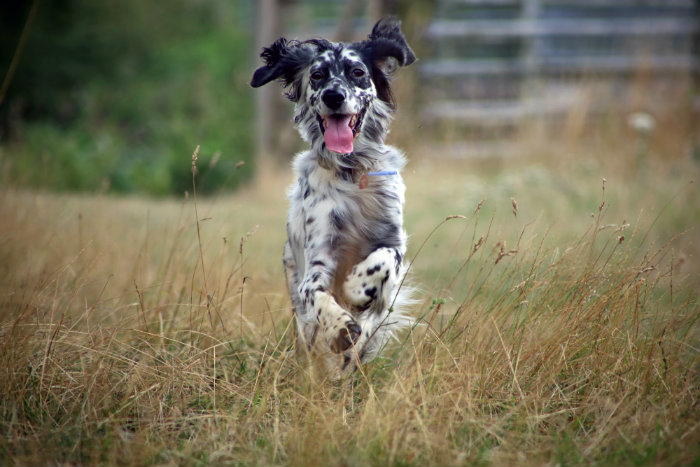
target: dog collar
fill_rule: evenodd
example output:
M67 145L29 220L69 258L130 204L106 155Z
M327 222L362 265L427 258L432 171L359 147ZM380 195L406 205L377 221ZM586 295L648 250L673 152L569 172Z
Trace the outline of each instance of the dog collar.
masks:
M369 176L385 176L398 175L398 171L393 170L391 171L376 171L363 173L358 182L359 189L363 189L367 187L369 183Z

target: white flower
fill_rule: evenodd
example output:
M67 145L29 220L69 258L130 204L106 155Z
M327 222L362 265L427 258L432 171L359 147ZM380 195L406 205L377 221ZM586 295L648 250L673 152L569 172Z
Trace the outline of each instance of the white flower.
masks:
M627 121L629 126L635 130L641 133L650 133L654 128L655 124L655 120L653 116L645 112L635 112L630 114Z

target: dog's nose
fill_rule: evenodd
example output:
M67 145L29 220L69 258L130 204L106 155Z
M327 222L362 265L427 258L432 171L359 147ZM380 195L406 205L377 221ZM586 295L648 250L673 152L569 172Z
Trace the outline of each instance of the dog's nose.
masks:
M343 103L345 99L345 95L341 92L333 89L330 89L325 91L322 95L322 100L327 107L332 110L338 110Z

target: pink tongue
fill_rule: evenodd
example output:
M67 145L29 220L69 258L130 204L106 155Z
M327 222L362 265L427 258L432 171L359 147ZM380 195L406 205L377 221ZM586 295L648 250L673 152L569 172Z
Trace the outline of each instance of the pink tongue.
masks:
M330 116L326 118L327 128L325 129L324 136L325 142L328 149L337 153L344 154L348 154L353 152L353 136L352 129L349 127L350 115L344 115L340 116Z

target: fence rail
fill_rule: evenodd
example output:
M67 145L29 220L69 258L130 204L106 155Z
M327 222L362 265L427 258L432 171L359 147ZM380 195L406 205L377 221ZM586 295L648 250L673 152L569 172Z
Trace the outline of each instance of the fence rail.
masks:
M550 57L540 58L533 62L528 62L522 59L502 60L472 60L468 61L452 60L432 60L421 67L421 74L425 77L458 77L462 75L522 75L530 72L533 65L540 74L554 73L556 74L573 72L582 73L594 71L600 73L610 72L614 73L650 70L683 71L700 71L700 58L685 55L656 57L632 56L582 57Z
M439 3L437 15L427 29L426 38L433 44L432 57L421 62L420 72L427 99L424 116L429 121L445 121L484 126L513 125L529 117L561 114L581 96L581 84L609 82L616 86L634 74L642 72L660 79L674 79L680 75L699 76L700 4L691 0L444 0ZM595 103L590 109L603 109L623 101Z
M439 39L447 37L455 37L467 39L476 37L483 38L522 38L546 36L637 35L645 36L662 34L683 35L696 33L698 29L698 21L694 18L622 19L580 19L573 18L569 19L523 19L501 20L435 20L428 29L427 36L432 39Z

